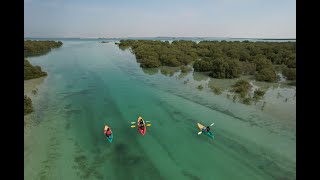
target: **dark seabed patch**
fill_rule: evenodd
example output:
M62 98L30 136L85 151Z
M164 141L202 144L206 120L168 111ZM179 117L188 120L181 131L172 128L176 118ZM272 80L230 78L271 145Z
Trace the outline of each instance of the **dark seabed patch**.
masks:
M134 109L138 106L134 105L128 105L128 107L127 105L128 109Z
M183 169L182 173L184 176L191 180L200 180L202 179L197 176L184 170Z
M59 93L58 95L62 96L64 98L74 98L78 96L83 96L92 94L97 89L93 88L87 88L89 89L84 89L79 91L73 92L69 92Z
M46 160L43 160L41 164L42 166L41 170L38 174L38 178L42 179L46 179L50 177L51 177L49 172L51 172L55 167L56 169L55 164L56 160L61 156L60 148L60 142L57 137L51 137L48 142L49 142L49 145L47 153Z
M68 116L66 117L69 117L73 115L77 115L83 112L81 111L83 110L77 109L71 109L73 110L68 110L64 113Z
M65 127L66 130L70 130L71 126L71 124L72 123L68 122Z
M221 143L217 144L216 143L216 147L227 153L236 159L239 159L239 155L236 155L230 151L236 149L239 154L246 160L247 161L241 160L242 164L243 163L247 166L252 168L253 169L259 169L264 173L276 179L287 179L287 177L295 177L295 173L294 171L295 167L291 167L291 170L285 169L275 163L275 159L273 159L272 155L268 154L262 149L256 149L254 152L252 148L250 150L243 145L236 141L226 137L218 134ZM222 144L223 142L223 146L221 146Z
M67 104L65 107L65 109L70 109L72 106L72 104Z
M116 179L121 180L125 180L131 177L135 177L138 179L146 179L161 180L163 179L160 172L154 166L147 157L142 156L140 156L144 154L144 150L139 146L135 147L135 151L138 151L140 155L132 154L132 150L131 149L128 145L122 143L118 143L115 147L112 154L113 154L112 160L115 173L117 177ZM123 168L125 168L127 173L123 173ZM143 169L143 171L140 170Z
M77 173L81 178L88 179L96 178L97 179L103 179L103 175L99 169L100 168L102 168L104 163L108 162L109 158L113 156L112 155L110 152L104 152L97 154L96 153L92 162L91 162L88 157L84 155L84 151L81 150L77 152L74 158L74 163L76 164L72 167L77 171ZM78 146L77 146L78 148L80 147Z

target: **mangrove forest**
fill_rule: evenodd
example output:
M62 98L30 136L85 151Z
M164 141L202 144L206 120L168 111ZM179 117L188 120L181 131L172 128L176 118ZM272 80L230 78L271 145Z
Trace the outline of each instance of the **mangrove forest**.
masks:
M40 66L34 66L25 58L27 57L38 56L43 55L51 51L51 49L61 47L63 42L59 41L58 42L52 41L43 41L29 40L25 40L24 43L24 80L26 80L38 78L45 76L47 76L47 73L43 71L42 70ZM26 115L32 112L33 112L32 102L30 98L29 97L25 95L24 98L24 115Z
M224 79L227 78L237 78L243 75L253 75L257 81L276 82L278 79L274 66L284 67L279 71L289 80L295 80L296 70L296 42L253 42L245 41L241 42L237 41L230 42L226 41L201 41L197 43L193 41L181 40L174 41L171 43L167 41L151 40L121 40L118 45L120 49L125 49L129 48L136 58L141 67L146 68L154 68L162 66L170 66L175 67L182 66L181 70L185 72L187 71L186 66L192 64L195 72L209 72L210 76L214 78Z
M61 47L63 43L61 41L55 42L57 41L45 41L29 40L25 40L24 43L24 56L27 57L43 55L51 51L51 49Z

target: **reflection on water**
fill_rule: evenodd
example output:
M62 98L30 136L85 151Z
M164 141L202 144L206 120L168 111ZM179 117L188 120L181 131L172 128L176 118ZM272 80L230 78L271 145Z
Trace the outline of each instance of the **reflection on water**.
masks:
M181 70L180 69L179 67L175 67L161 66L163 67L155 68L141 68L144 73L150 75L152 75L159 74L159 73L166 76L172 77ZM188 73L184 73L187 75L188 75Z
M162 67L158 68L147 69L141 68L145 74L152 75L164 75L173 78L171 80L180 81L187 86L191 88L199 89L207 91L212 92L212 96L218 95L224 97L230 101L234 103L241 103L255 107L260 110L270 112L278 114L274 111L281 111L285 109L286 113L296 103L295 98L296 91L294 86L289 86L287 81L271 82L273 83L266 82L256 81L253 76L248 75L237 78L231 79L218 79L210 77L207 73L197 72L193 72L182 73L179 67ZM251 91L247 94L246 98L238 98L236 94L230 92L232 85L240 79L244 79L249 81L252 86ZM262 89L265 93L263 96L257 99L254 99L254 91L258 89ZM292 116L295 120L295 111Z
M157 68L141 68L145 74L152 75L157 74L159 71L159 69Z
M209 76L204 73L194 72L193 73L193 79L196 81L205 81L209 79Z
M180 73L178 77L180 79L182 79L186 77L189 73L188 72L186 73Z
M123 51L130 49L131 48L120 46L118 46L120 50L121 49Z
M163 75L172 77L174 74L180 71L180 68L178 67L172 67L162 66L164 67L160 67L160 71L162 75L163 73Z

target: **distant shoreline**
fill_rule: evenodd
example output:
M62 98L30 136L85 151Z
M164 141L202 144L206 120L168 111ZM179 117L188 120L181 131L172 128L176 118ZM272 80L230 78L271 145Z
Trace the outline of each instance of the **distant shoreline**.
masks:
M159 36L155 37L24 37L24 39L71 39L77 40L84 39L101 39L99 40L108 39L118 40L123 39L243 39L262 40L296 40L296 38L250 38L242 37L244 38L234 37L235 38L231 37L174 37Z
M297 40L295 39L258 39L261 40Z

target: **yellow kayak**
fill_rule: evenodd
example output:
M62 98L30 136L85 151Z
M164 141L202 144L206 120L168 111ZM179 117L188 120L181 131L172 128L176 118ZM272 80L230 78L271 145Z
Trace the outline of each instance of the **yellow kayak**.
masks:
M210 132L206 132L202 131L203 128L207 128L206 127L199 123L197 123L197 125L200 130L201 131L207 135L208 136L212 138L214 137L212 133L209 131Z
M197 123L199 129L202 131L202 129L206 126L201 125L203 124Z

